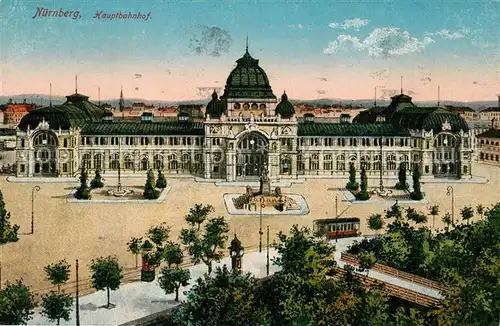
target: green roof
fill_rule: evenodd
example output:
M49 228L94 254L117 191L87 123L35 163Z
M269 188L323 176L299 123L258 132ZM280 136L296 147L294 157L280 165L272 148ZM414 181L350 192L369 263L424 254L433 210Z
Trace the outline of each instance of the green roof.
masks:
M71 127L81 126L89 122L97 122L101 120L106 110L99 107L90 102L87 101L88 97L80 94L75 93L66 97L67 101L60 105L51 106L40 108L30 112L22 118L18 126L22 130L27 130L28 126L32 129L34 129L43 121L48 123L50 129L55 130L59 129L67 130Z
M433 131L434 133L438 133L444 130L442 125L449 124L451 132L459 132L460 130L467 131L469 130L467 123L458 113L451 112L440 107L416 107L410 109L408 108L394 113L390 122L397 125L410 129Z
M243 57L237 60L237 65L230 74L227 79L224 92L221 99L234 98L265 99L276 99L276 97L273 93L267 76L264 70L259 66L258 61L249 55L248 47Z
M173 121L162 121L154 122L155 121L149 123L133 122L108 122L88 123L83 128L81 134L86 135L204 135L204 130L203 123L197 123Z
M280 114L282 118L289 118L295 114L295 110L293 104L288 100L288 96L284 92L283 94L280 103L277 105L275 110L276 114Z
M393 125L388 123L372 124L351 124L329 123L298 123L298 136L376 136L410 136L408 130Z
M481 113L484 112L500 112L500 107L490 107L485 109L484 109L480 111Z
M496 138L500 138L500 129L490 129L486 131L475 136L477 137Z

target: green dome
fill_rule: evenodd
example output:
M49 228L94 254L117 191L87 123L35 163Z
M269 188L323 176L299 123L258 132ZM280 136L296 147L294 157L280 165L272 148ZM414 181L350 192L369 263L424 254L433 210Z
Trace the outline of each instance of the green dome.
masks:
M221 100L218 99L218 94L214 91L212 95L212 99L207 105L206 110L206 114L211 116L209 117L211 118L218 118L224 113L225 109L225 102Z
M293 105L289 100L288 102L288 97L284 91L280 103L279 103L276 108L276 114L280 114L282 118L289 118L295 114L295 111Z
M247 49L243 57L237 60L237 66L232 71L227 79L224 93L221 98L239 98L262 99L276 99L276 97L273 93L267 76L264 70L258 64L259 60L252 58Z
M18 126L19 129L25 131L29 128L34 129L42 122L44 121L48 123L50 129L55 130L59 129L67 130L71 127L82 126L89 122L100 122L106 110L99 107L88 101L88 97L80 94L75 93L66 97L67 101L60 105L44 107L30 112L21 119Z

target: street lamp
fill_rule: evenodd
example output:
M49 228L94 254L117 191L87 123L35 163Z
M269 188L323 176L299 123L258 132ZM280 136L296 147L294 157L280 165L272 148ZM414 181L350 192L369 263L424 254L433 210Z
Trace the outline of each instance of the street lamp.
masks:
M80 326L80 322L79 305L79 275L78 277L79 271L79 262L77 258L76 261L76 325L79 326Z
M31 233L29 234L34 234L34 195L35 191L40 191L40 186L36 185L32 188L32 198L31 217Z
M259 252L262 252L262 234L263 236L262 227L262 208L266 207L265 206L264 202L264 198L262 197L260 197L260 219L259 236Z
M267 226L267 244L266 265L266 275L269 275L269 270L270 266L269 261L269 244L270 240L269 235L269 226Z
M238 239L236 233L233 240L232 240L229 248L230 252L232 268L233 270L238 269L236 270L241 270L241 261L242 257L244 254L244 249L241 244L241 241Z
M452 224L453 228L455 226L454 223L455 218L454 215L454 195L453 188L452 186L448 186L447 189L447 196L450 196L451 194L452 204Z
M335 196L335 242L338 242L337 230L338 224L338 196Z

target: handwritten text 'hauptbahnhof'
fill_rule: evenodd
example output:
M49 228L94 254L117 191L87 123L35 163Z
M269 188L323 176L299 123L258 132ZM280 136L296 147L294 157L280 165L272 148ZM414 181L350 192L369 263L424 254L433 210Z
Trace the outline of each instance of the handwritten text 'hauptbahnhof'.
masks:
M92 18L100 20L142 20L146 21L150 19L151 12L146 13L138 12L126 12L118 11L110 13L101 10L97 10ZM70 18L74 20L82 18L80 11L68 10L64 10L61 8L57 10L52 10L45 8L38 7L33 17L31 18Z

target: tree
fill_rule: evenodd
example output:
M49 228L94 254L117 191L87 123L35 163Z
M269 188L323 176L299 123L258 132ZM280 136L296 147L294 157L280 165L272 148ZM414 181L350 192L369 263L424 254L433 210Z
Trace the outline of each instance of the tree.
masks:
M160 189L162 189L166 188L167 184L166 178L165 177L161 170L158 170L158 174L156 182L156 187Z
M360 174L361 184L360 191L356 196L357 199L360 200L368 200L370 197L370 195L367 190L367 177L365 168L363 167L361 170Z
M159 278L159 286L164 290L166 294L170 294L175 292L175 301L179 302L179 288L182 286L187 286L190 278L190 274L189 270L181 269L177 267L176 268L164 267L161 272L161 276Z
M402 209L396 200L396 203L391 206L386 212L386 214L385 218L389 219L391 218L395 218L396 220L400 220L402 217Z
M410 198L414 200L421 200L423 199L423 195L421 191L420 178L421 177L420 173L420 169L418 164L415 164L415 167L414 167L412 176L413 180L413 191L410 195Z
M201 224L193 225L188 229L182 229L180 236L181 243L188 247L188 251L195 265L201 261L207 265L208 269L208 274L210 274L212 270L212 265L213 261L219 261L223 256L223 250L225 250L225 244L227 240L227 234L229 231L229 227L223 216L219 216L219 217L208 220L204 227L204 232L201 232L200 227ZM189 215L185 218L187 219Z
M189 214L185 216L185 220L189 223L190 226L195 227L196 225L197 230L200 230L201 225L214 210L213 206L210 205L196 204L191 208L190 209Z
M362 301L359 306L360 312L360 317L361 321L358 325L369 326L382 326L389 325L388 321L389 317L389 312L388 298L382 291L379 287L372 286L369 290L365 292L362 298Z
M479 204L478 206L477 204L476 210L477 214L479 214L480 215L482 220L484 220L485 207L484 209L483 205Z
M398 180L399 180L396 184L395 188L399 190L405 190L408 188L406 172L406 163L401 163L399 166L398 176Z
M228 270L227 265L222 267L217 267L212 278L206 274L202 277L198 278L196 282L187 294L187 300L175 314L174 319L178 325L207 326L216 326L220 325L231 326L258 326L266 324L266 312L255 303L260 300L257 294L257 280L248 273L244 274L237 270Z
M432 225L433 229L435 226L435 218L438 214L439 216L439 207L438 205L434 205L429 207L429 213L432 217L433 220Z
M370 229L375 231L376 233L383 228L384 224L381 214L371 214L368 220L368 225Z
M87 183L88 178L87 173L87 172L84 165L82 164L80 176L80 186L77 190L75 194L75 198L82 200L90 200L91 196L90 189Z
M143 194L143 197L146 199L153 200L158 198L159 196L159 191L155 189L155 179L154 174L152 169L150 169L147 174L147 178Z
M443 223L447 226L445 228L448 233L449 227L452 223L452 216L447 212L442 218Z
M408 312L403 308L401 307L399 308L398 308L394 316L395 321L394 319L393 325L396 326L424 326L424 320L420 315L416 309L412 308L410 308Z
M359 260L359 269L357 269L361 272L367 272L367 277L369 272L369 271L375 264L377 260L376 255L372 252L366 252L364 251L357 255L357 256Z
M119 264L117 258L109 256L105 258L101 257L93 260L92 259L90 267L91 272L92 286L98 291L106 289L107 293L107 309L111 308L110 303L110 290L115 290L119 288L121 282L122 274L121 275L122 269Z
M349 182L347 183L346 188L350 190L355 191L357 190L359 186L357 182L356 181L356 170L354 164L355 163L350 163L349 172Z
M23 284L22 279L21 279L11 283L7 282L5 288L0 291L0 324L5 325L15 325L26 324L31 319L37 305L34 296L26 285Z
M58 293L60 293L60 286L65 283L69 280L70 270L70 264L66 260L62 260L57 263L52 264L44 267L44 271L46 272L48 280L54 285L57 286Z
M407 219L413 221L418 224L425 223L427 222L427 216L420 212L418 212L414 209L410 207L408 207L406 211L407 215L406 216Z
M170 227L166 225L163 221L160 225L151 227L148 231L147 234L150 240L158 247L163 248L165 243L168 239L170 231Z
M96 169L94 178L93 179L90 184L92 189L97 188L101 188L105 185L104 184L102 180L102 177L99 169Z
M10 213L6 211L5 204L1 190L0 191L0 244L4 244L10 242L14 242L18 241L18 234L19 226L15 224L12 227L9 220L11 216Z
M183 261L183 253L181 248L180 245L172 242L169 242L165 247L164 251L163 252L163 258L167 263L168 267L170 267L175 264L177 268Z
M52 291L42 297L42 306L43 308L41 313L47 318L51 321L57 321L57 325L60 325L60 319L63 319L67 321L70 319L70 313L72 309L73 301L71 295L64 293L60 293Z
M462 208L460 212L462 217L462 219L467 221L467 224L469 224L469 220L474 216L474 209L471 207L473 206L466 206Z
M128 242L127 243L128 248L126 249L129 251L133 254L135 255L135 268L138 268L138 256L141 252L142 244L142 238L143 237L139 238L132 237L130 241Z

